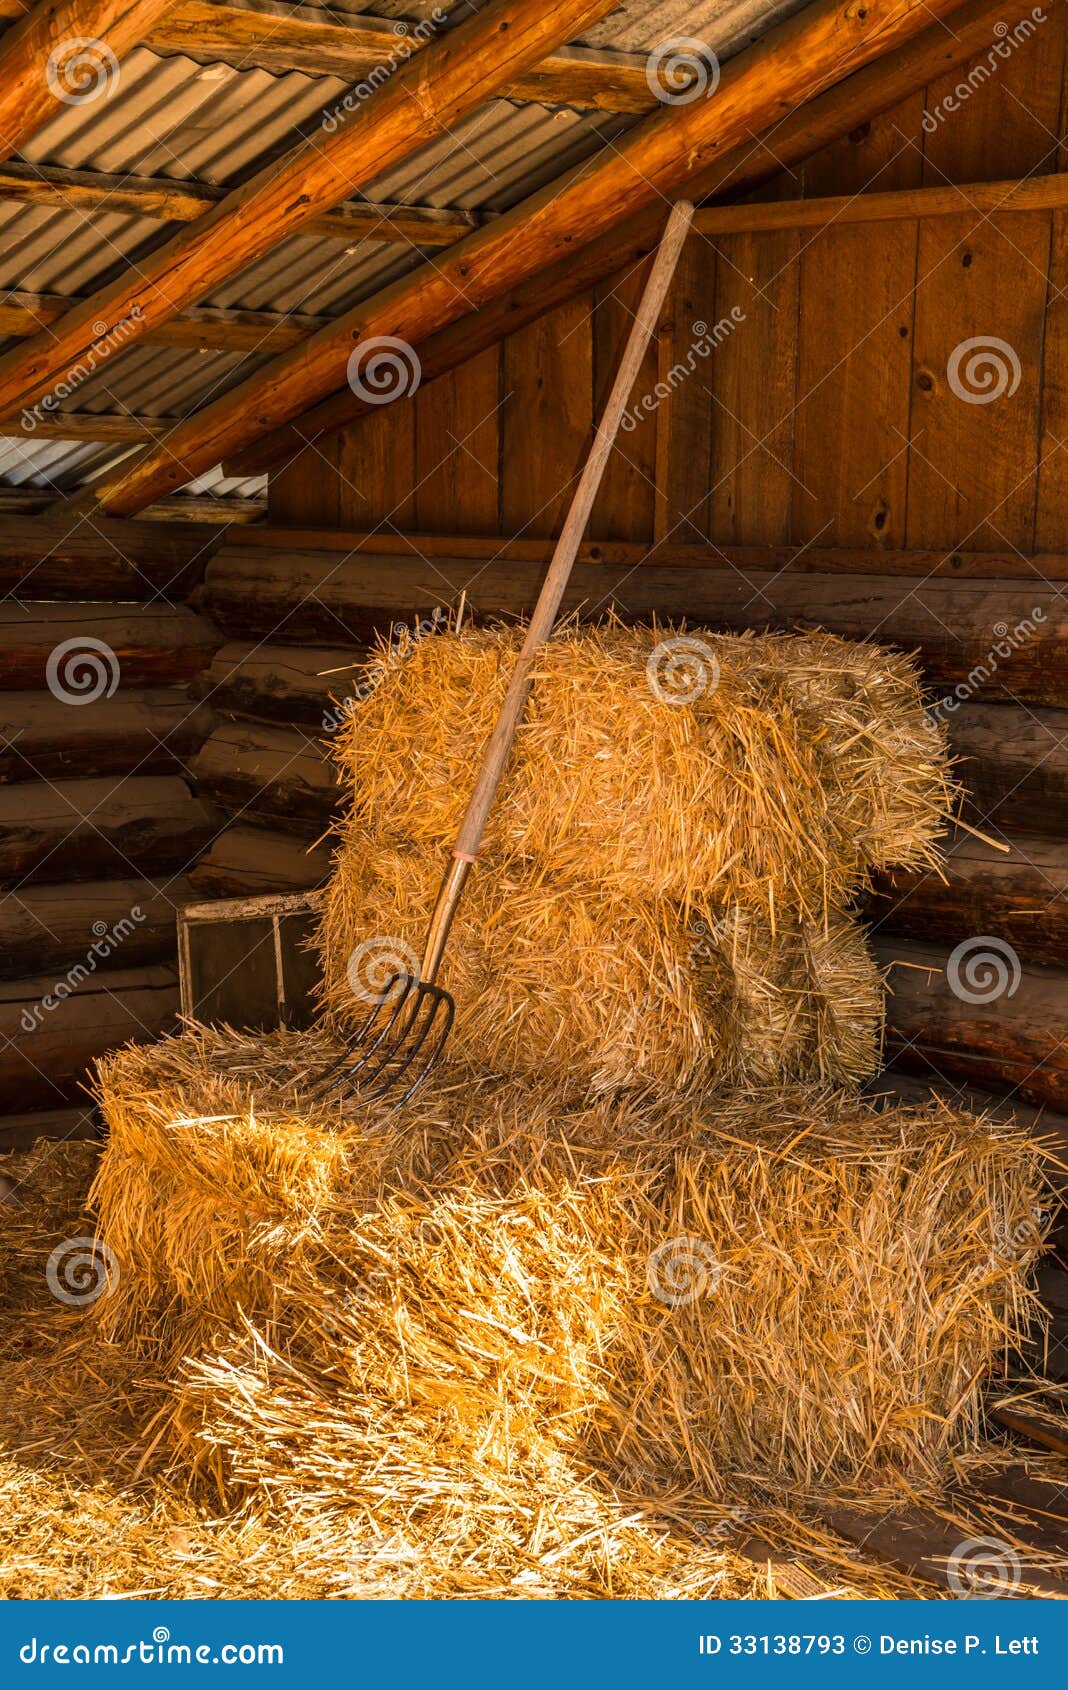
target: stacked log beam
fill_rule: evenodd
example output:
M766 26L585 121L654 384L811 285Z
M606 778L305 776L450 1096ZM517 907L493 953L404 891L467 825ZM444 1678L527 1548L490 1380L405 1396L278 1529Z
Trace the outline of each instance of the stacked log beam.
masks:
M875 927L911 940L954 944L963 936L989 932L997 934L1027 961L1058 968L1068 956L1068 846L1061 840L1015 832L996 842L961 832L951 840L944 864L938 873L896 870L878 874L864 905Z
M7 979L30 978L48 970L61 973L86 955L88 936L101 941L92 957L93 972L106 973L115 968L174 963L175 908L194 900L196 893L184 875L155 880L132 877L120 880L63 884L29 884L0 901L0 976Z
M220 721L191 765L199 793L233 820L195 867L191 879L202 897L252 895L262 892L304 890L322 884L329 871L329 839L324 839L342 797L326 750L329 736L345 712L353 680L367 653L363 645L292 645L267 642L236 641L221 647L198 687Z
M200 791L210 793L212 800L228 814L268 819L287 832L307 833L309 823L314 826L328 817L338 794L335 777L318 742L304 731L227 721L213 732L192 762L191 770Z
M936 1079L955 1078L979 1089L1016 1094L1026 1102L1068 1112L1068 1025L1065 1018L1068 984L1064 970L1023 965L1013 949L995 935L983 934L964 939L948 953L944 947L888 938L875 940L876 955L888 971L890 998L886 1042L887 1058L911 1071L929 1074Z
M177 971L172 965L116 971L109 975L93 975L76 989L65 994L52 974L15 982L0 982L0 1084L7 1108L13 1113L35 1109L54 1110L63 1105L77 1106L86 1102L86 1078L95 1057L110 1048L131 1041L153 1041L174 1024L179 1002Z
M0 1079L0 1146L88 1130L87 1073L94 1057L119 1042L155 1038L177 1014L176 916L197 893L185 874L218 831L218 817L191 789L186 769L212 726L210 706L191 697L191 686L207 672L221 637L187 602L220 535L215 530L155 522L67 525L32 517L0 518L0 579L8 596L0 607Z
M328 843L274 832L260 827L236 823L220 831L190 873L190 882L200 899L229 898L281 892L299 892L321 886L331 870Z
M933 689L955 689L951 703L958 708L980 688L984 699L1005 698L1045 706L1068 705L1068 609L1057 586L1017 580L936 578L915 583L904 593L896 580L880 575L723 569L699 562L647 565L577 563L564 598L563 611L613 610L631 620L682 618L728 629L822 627L851 639L872 637L920 653ZM206 568L204 606L215 621L236 639L278 631L287 643L316 643L344 629L356 642L365 642L392 620L464 598L470 614L485 617L530 615L543 573L537 563L503 557L490 568L462 553L427 560L365 553L348 555L238 544L221 548ZM1011 642L998 634L1005 628L1014 632Z

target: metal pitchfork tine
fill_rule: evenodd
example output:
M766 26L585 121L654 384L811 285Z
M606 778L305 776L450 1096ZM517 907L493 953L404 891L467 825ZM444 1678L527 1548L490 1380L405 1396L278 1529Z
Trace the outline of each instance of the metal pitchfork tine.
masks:
M383 1099L410 1081L395 1102L408 1102L438 1062L455 1018L454 998L436 981L451 926L469 872L476 861L486 822L502 778L531 685L534 657L551 633L627 403L677 265L694 212L694 205L682 200L673 207L649 275L606 406L559 537L453 850L452 857L443 877L428 930L418 978L403 969L392 976L365 1021L349 1039L343 1056L332 1064L315 1089L318 1096L353 1091L359 1099Z
M362 1100L374 1100L384 1097L400 1085L427 1042L433 1028L438 1024L437 1040L431 1043L423 1068L417 1068L412 1083L395 1102L402 1104L412 1096L437 1062L452 1027L456 1007L450 993L432 982L401 971L391 976L377 1002L348 1043L344 1056L330 1067L316 1089L319 1095L352 1083ZM407 1017L393 1037L396 1025L408 1008ZM375 1027L381 1018L383 1024L375 1034Z

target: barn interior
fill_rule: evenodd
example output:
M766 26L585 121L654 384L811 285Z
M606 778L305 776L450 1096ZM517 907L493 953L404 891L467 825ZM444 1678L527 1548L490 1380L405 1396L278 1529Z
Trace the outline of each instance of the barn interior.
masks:
M4 1170L0 1590L12 1595L567 1596L1064 1594L1068 1535L1068 1021L1068 15L1065 8L935 0L376 0L374 11L260 0L0 0L0 643L0 1148ZM362 932L415 947L501 691L590 457L674 204L696 207L597 485L485 858L454 935L456 1023L444 1064L394 1113L321 1096ZM664 1240L680 1241L704 1288L694 1305L649 1279ZM690 691L666 702L651 671L666 646ZM742 747L728 783L692 786L726 742ZM708 994L668 1002L681 958ZM881 1208L877 1281L859 1218ZM882 837L861 805L878 786Z

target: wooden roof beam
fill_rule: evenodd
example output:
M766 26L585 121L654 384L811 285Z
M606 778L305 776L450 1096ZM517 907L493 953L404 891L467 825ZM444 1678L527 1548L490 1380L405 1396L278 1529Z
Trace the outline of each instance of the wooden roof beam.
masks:
M697 211L693 227L708 237L809 227L850 226L905 219L923 219L979 213L984 215L1068 209L1068 171L1020 179L821 197L736 206L717 206Z
M664 106L584 166L553 182L408 277L401 278L198 413L159 449L150 449L87 492L106 510L128 515L172 492L249 443L285 425L340 388L353 350L388 336L418 346L437 331L485 307L559 262L572 264L587 244L601 237L614 252L614 230L628 217L645 211L655 225L663 222L666 203L695 177L807 99L910 38L954 6L951 0L817 0L725 66L714 98Z
M753 190L932 82L987 52L998 39L994 25L1028 14L1026 7L1006 14L1003 0L969 0L952 14L951 30L936 22L902 46L865 66L777 123L767 146L749 138L698 173L687 189L699 201ZM657 243L663 208L655 207L630 217L607 233L419 343L418 350L424 384L453 369L560 304L640 260ZM290 460L308 442L340 429L372 408L346 386L291 424L282 425L226 458L226 472L244 475L263 471Z
M161 55L181 54L202 62L223 62L242 69L256 67L278 74L292 71L358 82L386 63L424 51L429 36L412 24L400 35L396 19L346 14L343 23L208 3L204 0L186 0L157 23L145 45ZM566 47L548 54L539 62L509 77L499 91L510 99L626 113L645 113L657 105L646 75L647 55Z
M0 37L0 158L8 158L54 114L59 103L91 85L117 82L119 60L139 42L164 13L172 0L40 0L30 11L22 4L14 15L18 20Z
M266 513L266 501L261 497L214 496L209 495L183 496L162 501L144 511L138 525L155 529L162 523L199 531L204 525L224 530L231 524L259 524ZM17 517L21 532L30 534L24 517L33 516L43 522L53 521L57 512L63 522L69 523L70 506L56 503L54 490L36 487L0 488L0 527L5 517ZM81 599L96 597L89 579L72 592L62 590L54 578L46 580L36 573L33 581L40 597ZM3 551L0 543L0 581L3 576ZM120 597L109 589L100 597ZM102 519L94 517L92 525L96 529ZM128 595L136 600L136 590Z
M422 52L430 38L411 26L400 36L396 19L351 15L341 22L304 16L186 0L164 15L147 32L141 44L161 57L184 56L201 63L225 63L237 70L259 69L278 75L296 71L314 77L331 76L355 84L386 65ZM537 64L509 79L499 92L512 100L643 115L657 105L647 77L648 55L614 50L593 50L567 46L550 53ZM24 12L23 0L0 0L0 19L22 19Z
M0 201L29 205L49 211L83 211L96 216L106 214L133 215L156 221L185 223L193 221L223 201L228 190L215 185L66 169L53 166L10 163L0 167ZM427 249L450 245L489 219L468 211L365 202L344 204L303 224L300 234L351 242L366 240L396 242Z
M252 310L204 308L177 317L148 332L143 339L149 344L228 353L274 353L298 345L307 335L326 325L327 319ZM0 293L0 336L27 338L57 322L83 302L75 298L10 291Z
M0 438L24 440L28 443L38 439L54 439L76 441L131 443L142 444L149 440L164 438L182 421L174 417L148 417L125 413L53 412L40 421L35 421L32 429L23 428L17 420L0 423Z
M0 418L31 408L69 378L73 369L95 370L292 235L373 178L394 167L484 103L513 75L542 59L548 49L608 12L614 0L490 0L490 4L404 63L366 97L335 104L330 121L122 273L45 332L0 359Z

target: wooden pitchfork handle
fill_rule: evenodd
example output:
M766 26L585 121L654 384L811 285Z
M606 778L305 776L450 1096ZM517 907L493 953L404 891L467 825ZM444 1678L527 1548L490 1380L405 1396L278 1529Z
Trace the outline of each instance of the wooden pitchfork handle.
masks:
M691 202L681 201L673 206L631 328L621 362L556 546L458 834L451 862L444 875L427 933L419 979L429 985L435 981L455 912L468 874L476 860L488 816L500 784L531 685L531 672L536 654L551 632L627 403L674 274L695 211Z

